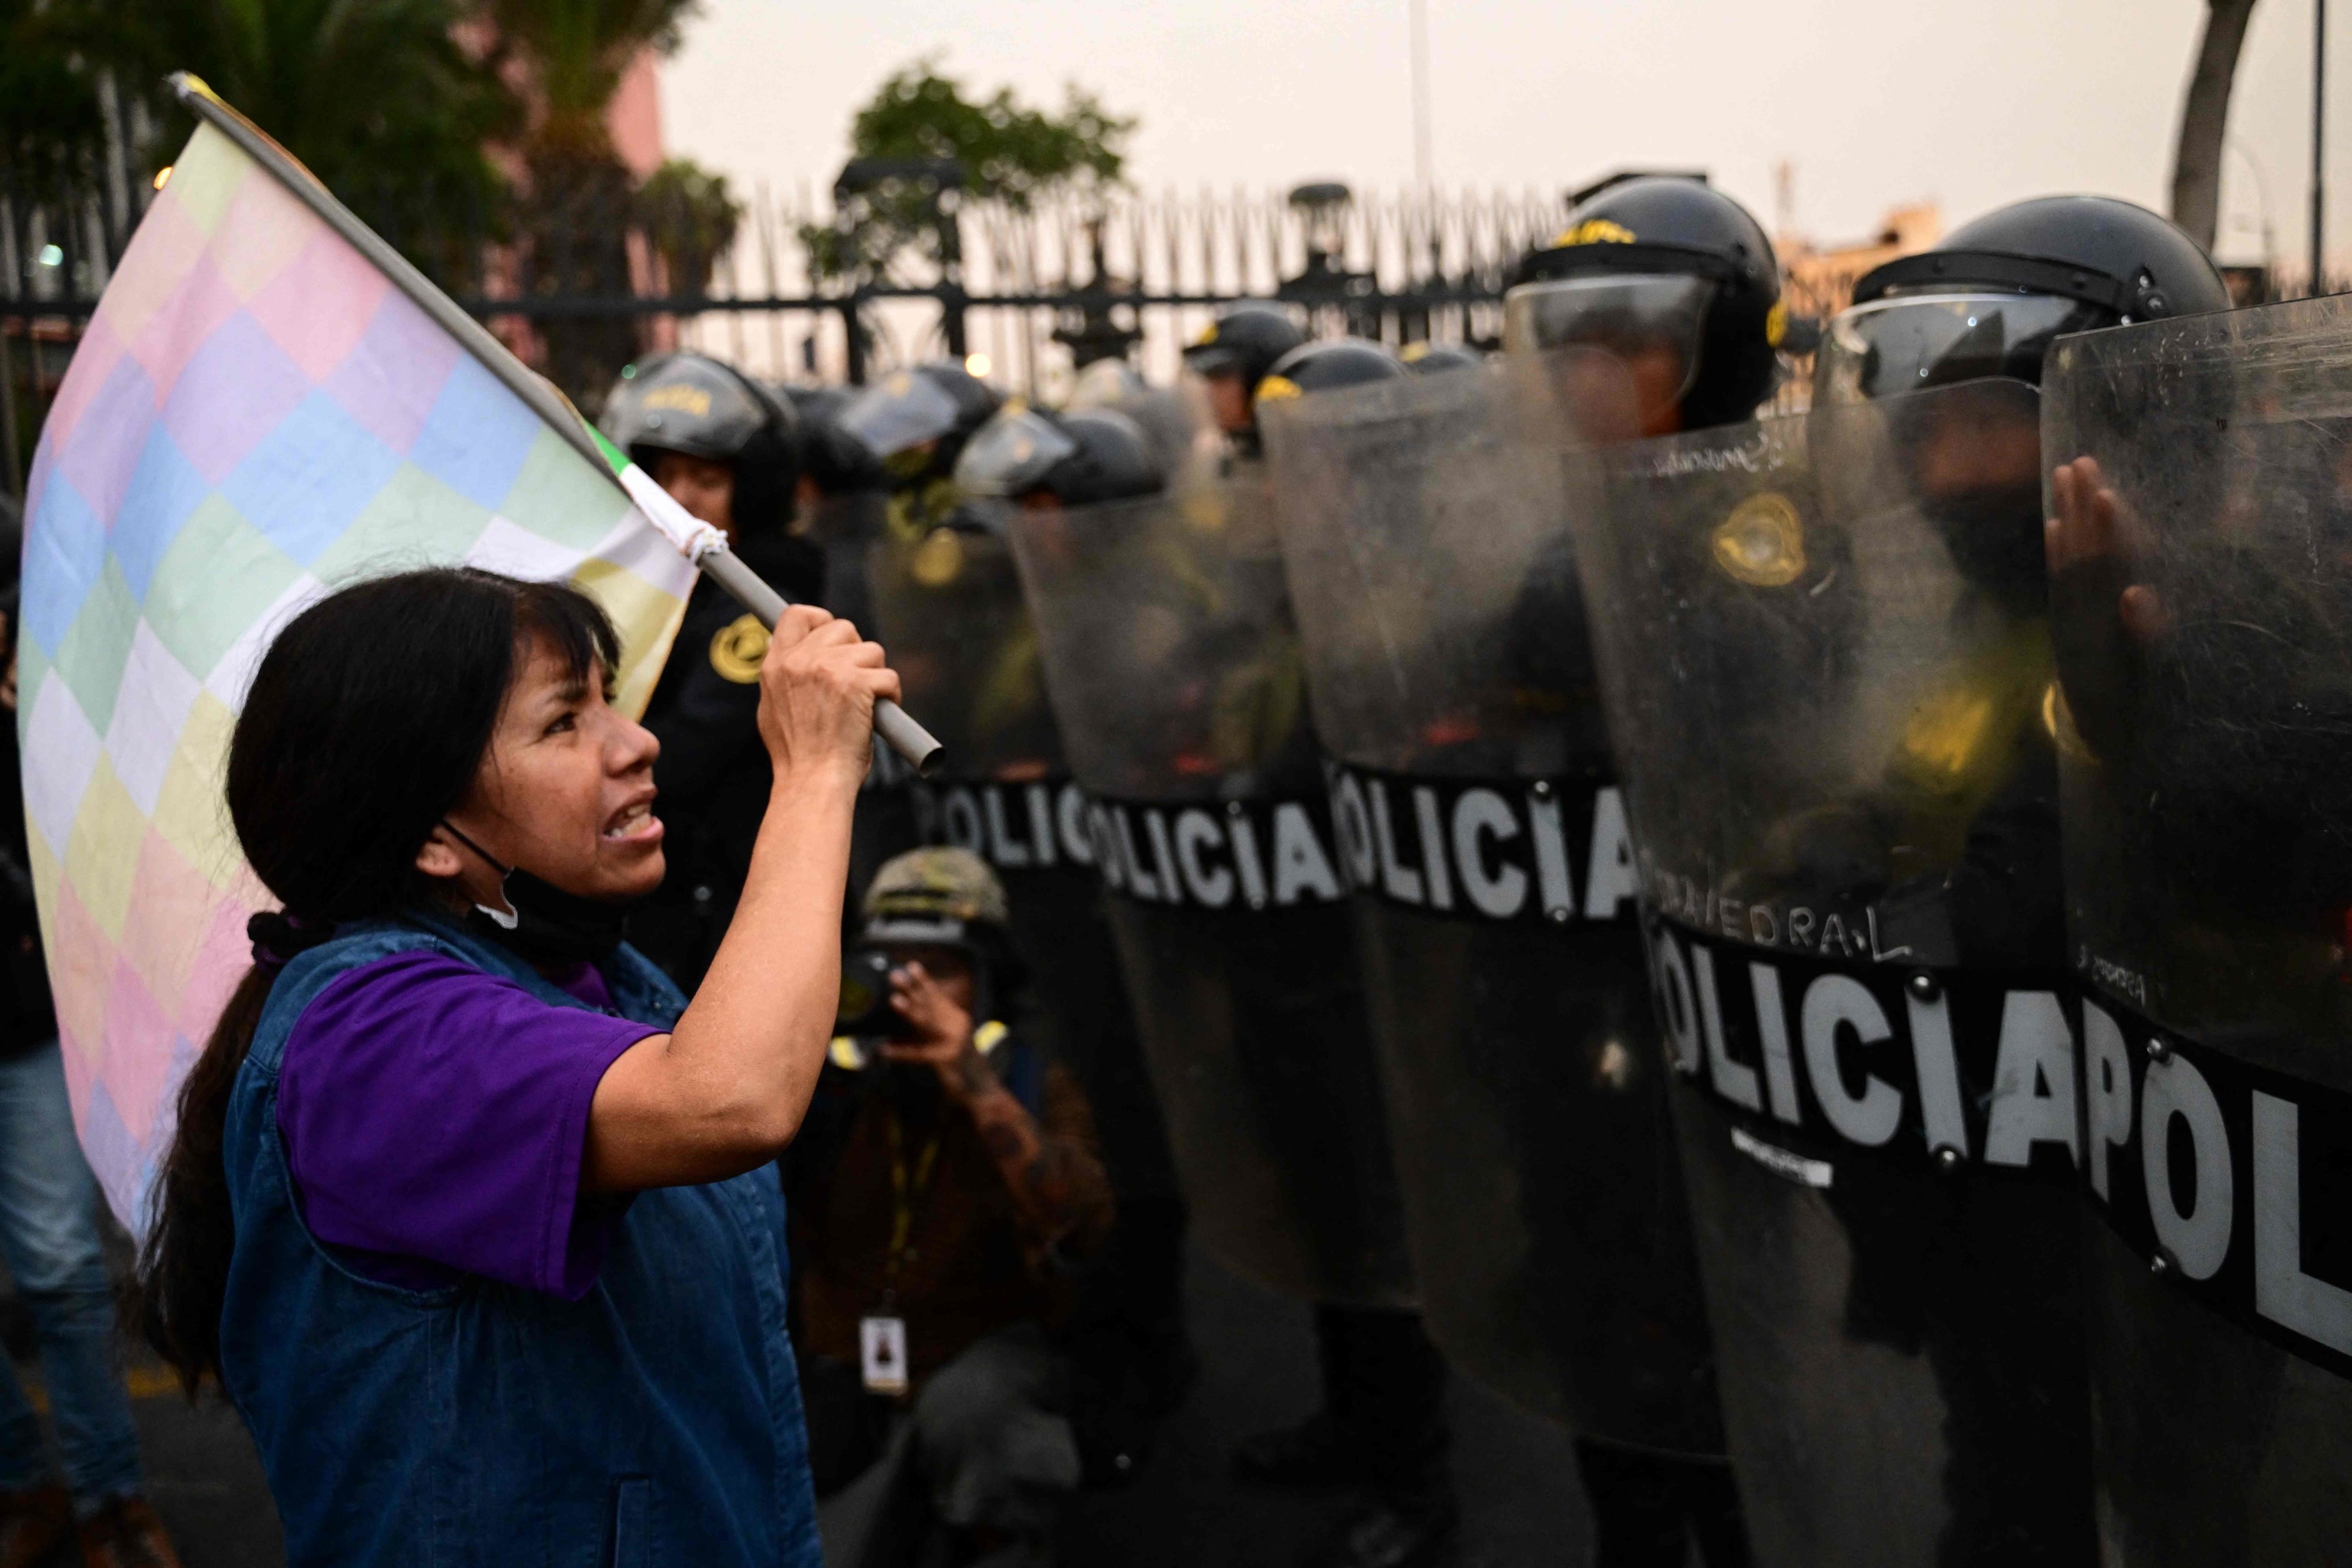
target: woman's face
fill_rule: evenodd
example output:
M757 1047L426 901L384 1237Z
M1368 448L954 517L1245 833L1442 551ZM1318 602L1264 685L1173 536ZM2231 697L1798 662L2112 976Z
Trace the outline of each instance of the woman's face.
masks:
M469 792L446 819L488 855L576 896L621 902L656 890L664 875L663 825L651 812L656 792L651 772L660 746L651 732L609 706L595 671L586 681L573 679L558 653L542 639L533 638L500 711L488 754ZM436 836L419 858L427 874L456 876L473 902L499 906L498 871Z

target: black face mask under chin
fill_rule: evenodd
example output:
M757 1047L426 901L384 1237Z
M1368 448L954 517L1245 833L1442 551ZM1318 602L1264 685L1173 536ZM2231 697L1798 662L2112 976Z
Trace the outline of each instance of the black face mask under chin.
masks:
M467 918L468 922L536 966L552 966L598 961L609 955L622 940L630 904L593 900L565 892L529 872L502 864L445 819L442 824L458 841L501 874L506 910L477 903Z
M2038 612L2044 604L2046 572L2038 482L2017 485L1996 485L1923 498L1922 508L1940 534L1962 576L2016 613Z

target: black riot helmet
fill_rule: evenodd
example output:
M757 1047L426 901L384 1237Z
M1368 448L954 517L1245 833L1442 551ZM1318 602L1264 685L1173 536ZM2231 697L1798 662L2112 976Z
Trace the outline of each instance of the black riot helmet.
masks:
M1278 307L1264 304L1244 304L1231 308L1217 317L1196 342L1182 351L1186 367L1202 377L1238 376L1246 393L1254 398L1260 382L1281 358L1305 342L1305 335L1288 314Z
M1778 346L1786 323L1774 251L1762 228L1742 205L1696 179L1649 175L1619 182L1574 208L1554 243L1526 257L1506 298L1506 343L1516 353L1580 345L1608 351L1628 365L1642 398L1645 426L1689 430L1748 420L1776 384Z
M1046 499L1072 508L1152 494L1163 487L1164 476L1149 437L1132 419L1115 410L1100 408L1066 414L1033 409L1015 402L1005 408L967 443L955 469L956 489L973 502L968 509L981 526L989 527L1003 514L995 503Z
M881 461L866 444L842 426L841 416L855 400L850 390L833 386L788 386L783 392L799 416L802 470L820 495L830 498L880 491L888 488L888 475Z
M1930 250L1885 263L1859 280L1853 306L1832 319L1816 361L1815 402L1852 402L1987 377L2005 377L2039 385L2046 349L2062 333L2231 308L2226 286L2210 257L2177 225L2135 204L2114 198L2069 195L2019 202L1965 225Z
M1484 356L1475 351L1458 344L1435 344L1425 342L1406 344L1399 353L1400 359L1412 374L1423 375L1444 374L1460 370L1478 368L1484 362Z
M887 470L893 489L911 489L950 474L964 442L995 414L1002 401L996 393L954 361L938 361L894 372L856 396L838 416L838 426L859 440Z
M611 440L650 472L665 452L731 464L734 469L733 511L739 531L746 536L781 531L793 521L800 461L796 416L788 403L725 363L698 353L677 351L626 367L606 400L601 426Z
M1345 338L1305 343L1283 357L1260 383L1255 401L1261 404L1403 377L1409 374L1397 355L1382 344L1363 339Z

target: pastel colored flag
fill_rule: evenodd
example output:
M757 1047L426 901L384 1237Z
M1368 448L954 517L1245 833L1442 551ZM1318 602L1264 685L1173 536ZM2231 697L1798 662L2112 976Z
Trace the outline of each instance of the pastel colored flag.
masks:
M211 123L201 123L136 232L76 353L39 439L26 503L18 716L32 870L78 1131L115 1213L137 1233L179 1083L249 960L245 921L270 900L243 862L222 798L224 764L233 721L261 652L294 612L341 583L412 565L469 563L533 578L571 578L601 600L623 633L622 703L641 711L675 633L697 567L596 464L302 199L283 176Z

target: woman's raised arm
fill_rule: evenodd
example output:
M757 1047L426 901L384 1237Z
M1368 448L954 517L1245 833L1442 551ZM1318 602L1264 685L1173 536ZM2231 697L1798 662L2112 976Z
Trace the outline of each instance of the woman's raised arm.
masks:
M842 921L853 810L871 755L873 703L900 691L877 644L861 640L852 625L809 606L794 605L779 624L762 666L759 728L773 765L773 787L739 904L709 972L672 1034L646 1038L616 1058L598 1085L592 1105L582 1182L590 1190L624 1191L724 1180L776 1156L795 1134L824 1062L837 1005Z

